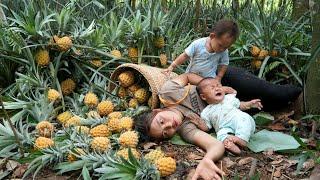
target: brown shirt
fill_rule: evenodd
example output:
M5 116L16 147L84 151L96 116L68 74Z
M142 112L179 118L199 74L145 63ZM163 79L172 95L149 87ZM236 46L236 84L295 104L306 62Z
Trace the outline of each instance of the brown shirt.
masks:
M176 82L172 80L168 80L161 88L158 94L160 99L163 99L166 103L162 104L163 106L170 107L174 108L178 110L184 115L184 119L182 124L178 129L178 134L185 140L190 143L195 142L193 137L196 132L201 130L204 131L208 131L208 127L205 124L203 120L201 120L200 115L201 111L206 107L206 102L202 101L196 90L196 86L191 85L183 86ZM174 103L179 102L178 105Z

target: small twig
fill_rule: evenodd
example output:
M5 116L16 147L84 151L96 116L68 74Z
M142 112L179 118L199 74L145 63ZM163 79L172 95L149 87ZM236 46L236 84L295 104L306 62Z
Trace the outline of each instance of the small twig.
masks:
M272 173L270 179L271 180L273 180L273 178L275 170L275 166L272 166Z
M291 180L293 180L293 179L284 174L281 175Z
M223 163L221 159L220 164L220 168L223 172ZM223 174L222 176L222 180L225 180L225 178Z
M256 169L257 165L257 160L255 157L252 161L251 166L249 173L249 178L253 177L255 174Z
M317 121L316 120L312 120L312 124L311 137L313 140L315 137L315 136L317 128Z
M13 132L13 133L15 137L16 142L18 145L20 152L20 154L23 158L24 156L24 154L23 147L18 137L18 135L14 126L4 106L2 99L2 95L0 93L0 105L2 106L2 110L3 110L5 116L4 119L9 122L10 127Z

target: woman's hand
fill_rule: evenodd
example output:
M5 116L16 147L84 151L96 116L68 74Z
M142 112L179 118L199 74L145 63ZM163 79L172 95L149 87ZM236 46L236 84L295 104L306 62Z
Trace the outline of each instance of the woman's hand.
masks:
M198 165L194 174L192 178L192 180L196 180L201 177L202 178L205 180L221 180L221 176L225 175L224 174L224 172L218 168L212 160L207 158L203 158Z

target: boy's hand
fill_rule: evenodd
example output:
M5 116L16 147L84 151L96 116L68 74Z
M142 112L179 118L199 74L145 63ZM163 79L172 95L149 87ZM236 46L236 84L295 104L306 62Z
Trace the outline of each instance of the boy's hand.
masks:
M260 110L263 108L262 103L261 105L261 100L259 99L255 99L250 101L249 101L244 104L246 109L256 108Z
M231 87L225 86L222 87L225 93L228 94L237 94L237 91Z
M162 73L168 76L170 75L173 70L173 69L170 65L168 68L161 71Z
M216 76L215 79L219 81L221 84L221 79L223 79L219 76Z

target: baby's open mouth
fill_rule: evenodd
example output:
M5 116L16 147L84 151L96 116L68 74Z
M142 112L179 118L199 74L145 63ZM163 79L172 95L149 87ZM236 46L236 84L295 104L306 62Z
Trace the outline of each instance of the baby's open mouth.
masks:
M222 94L223 93L220 92L216 93L216 96L221 96Z

